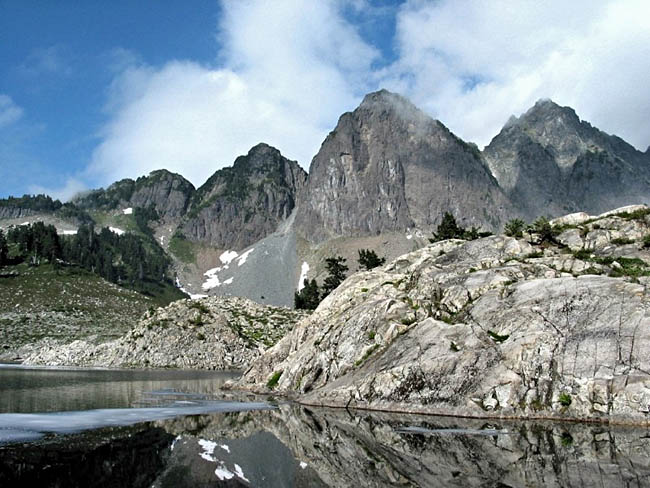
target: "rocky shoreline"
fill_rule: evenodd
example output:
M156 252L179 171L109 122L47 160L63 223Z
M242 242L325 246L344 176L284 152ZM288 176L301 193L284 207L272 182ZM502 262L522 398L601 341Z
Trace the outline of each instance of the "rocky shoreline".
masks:
M620 423L647 424L650 410L650 327L648 285L650 281L650 253L644 239L650 232L648 207L626 207L597 217L577 214L554 220L555 242L544 241L540 235L528 234L520 238L497 236L471 241L442 241L403 256L382 268L353 275L280 342L257 359L234 387L291 396L301 404L483 418L555 419Z

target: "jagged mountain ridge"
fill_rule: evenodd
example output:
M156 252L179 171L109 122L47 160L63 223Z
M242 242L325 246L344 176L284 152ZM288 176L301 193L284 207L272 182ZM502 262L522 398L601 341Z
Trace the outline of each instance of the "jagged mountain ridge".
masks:
M310 266L308 277L322 279L322 257L339 253L353 259L362 239L390 259L424 244L446 210L453 213L461 225L499 231L507 219L520 216L529 221L540 215L554 216L580 210L594 214L623 205L650 202L650 151L641 153L620 138L603 133L580 119L573 110L543 99L519 118L513 116L483 152L463 141L401 96L384 90L368 94L356 110L343 114L312 161L309 175L295 162L284 158L278 150L261 142L230 166L216 171L198 190L182 176L161 169L136 180L126 179L74 199L75 205L98 217L97 226L115 226L128 231L135 228L127 208L154 208L160 220L150 222L156 241L177 258L177 269L183 286L194 294L233 294L284 306L292 301L291 283L299 280L301 264ZM248 269L235 276L221 257L224 250L241 252L255 247ZM0 207L12 225L39 218L32 209ZM224 267L218 279L227 286L206 289L206 271ZM267 279L271 269L276 275L281 268L283 280ZM288 288L279 295L271 287Z
M429 117L402 96L383 90L367 95L357 109L342 115L335 129L327 137L311 164L308 184L302 196L297 217L299 232L310 241L317 242L340 236L370 235L416 227L428 229L439 222L445 211L451 211L465 224L495 230L514 210L485 165L477 148L459 139L441 123Z
M280 151L264 143L260 143L252 148L247 155L238 157L232 166L218 170L194 193L189 210L180 226L181 231L190 240L209 244L222 249L242 249L267 236L275 231L280 223L290 216L296 204L297 194L304 185L308 175L296 161L289 160L281 155Z
M622 205L648 203L650 196L650 158L648 152L642 153L620 138L603 132L580 119L572 108L560 106L549 100L540 100L520 118L512 117L500 132L483 151L486 163L515 206L529 219L542 214L556 215L568 212L581 211L597 213Z
M81 195L73 200L75 204L83 209L101 209L112 210L118 208L127 208L131 207L146 208L153 207L161 218L178 218L185 214L191 198L195 191L194 186L182 176L162 169L151 172L148 176L140 177L136 180L124 179L112 184L108 188L95 190Z

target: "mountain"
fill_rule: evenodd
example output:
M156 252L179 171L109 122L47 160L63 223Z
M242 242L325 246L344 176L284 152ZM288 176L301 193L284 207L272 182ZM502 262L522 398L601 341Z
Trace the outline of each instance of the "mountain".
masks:
M141 177L136 180L124 179L113 184L106 189L93 190L74 199L73 203L79 207L88 210L96 209L108 210L132 208L153 208L160 218L179 218L184 215L195 190L194 186L182 176L163 169L151 172L148 176Z
M335 129L327 137L311 163L308 184L301 196L296 222L301 234L312 242L320 242L334 237L345 236L375 235L388 231L402 231L410 227L429 229L440 221L445 211L450 211L464 224L495 230L513 211L508 200L484 163L477 148L460 140L440 122L429 117L400 95L381 90L367 95L357 109L341 116Z
M579 211L598 213L621 205L650 203L650 153L642 153L618 137L606 134L579 118L572 108L560 106L549 100L541 100L519 118L512 117L500 132L482 152L486 162L496 179L518 209L530 219L540 215L557 215L568 212Z
M242 249L274 232L280 223L290 216L296 204L297 195L304 185L307 178L305 171L294 161L289 160L281 155L280 151L266 144L260 143L252 148L247 155L238 157L232 166L218 170L194 194L189 211L180 227L181 232L188 240L208 244L220 249Z

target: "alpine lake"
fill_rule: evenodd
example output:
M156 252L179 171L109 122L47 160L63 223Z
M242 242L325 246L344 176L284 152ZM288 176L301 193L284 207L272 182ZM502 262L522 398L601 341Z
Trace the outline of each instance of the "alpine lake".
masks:
M408 486L423 487L650 487L650 428L555 422L493 421L305 407L270 397L258 397L221 389L226 381L237 377L236 373L200 371L31 368L14 365L0 365L0 486L81 487L362 487Z

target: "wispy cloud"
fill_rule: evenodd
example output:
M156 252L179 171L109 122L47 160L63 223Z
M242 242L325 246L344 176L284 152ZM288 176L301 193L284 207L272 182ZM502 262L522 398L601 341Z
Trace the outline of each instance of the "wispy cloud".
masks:
M539 98L548 97L559 103L572 106L579 114L604 130L616 133L643 149L650 143L650 103L644 73L650 72L650 25L646 20L650 15L650 4L642 0L623 0L594 2L587 0L564 1L552 0L543 2L511 0L484 2L479 0L457 1L446 0L438 2L409 1L401 8L397 21L398 61L383 73L385 84L408 95L463 137L483 145L493 137L511 114L524 112Z
M87 184L75 178L70 178L61 186L48 187L39 185L30 185L28 190L30 194L45 194L50 196L54 199L58 199L61 201L66 202L79 193L88 190Z
M15 70L24 77L33 78L46 75L53 76L53 75L67 77L73 75L73 70L65 47L57 44L52 46L36 48L32 50L25 60Z
M4 94L0 94L0 129L1 129L14 123L20 119L23 115L23 109L14 102L10 96Z

